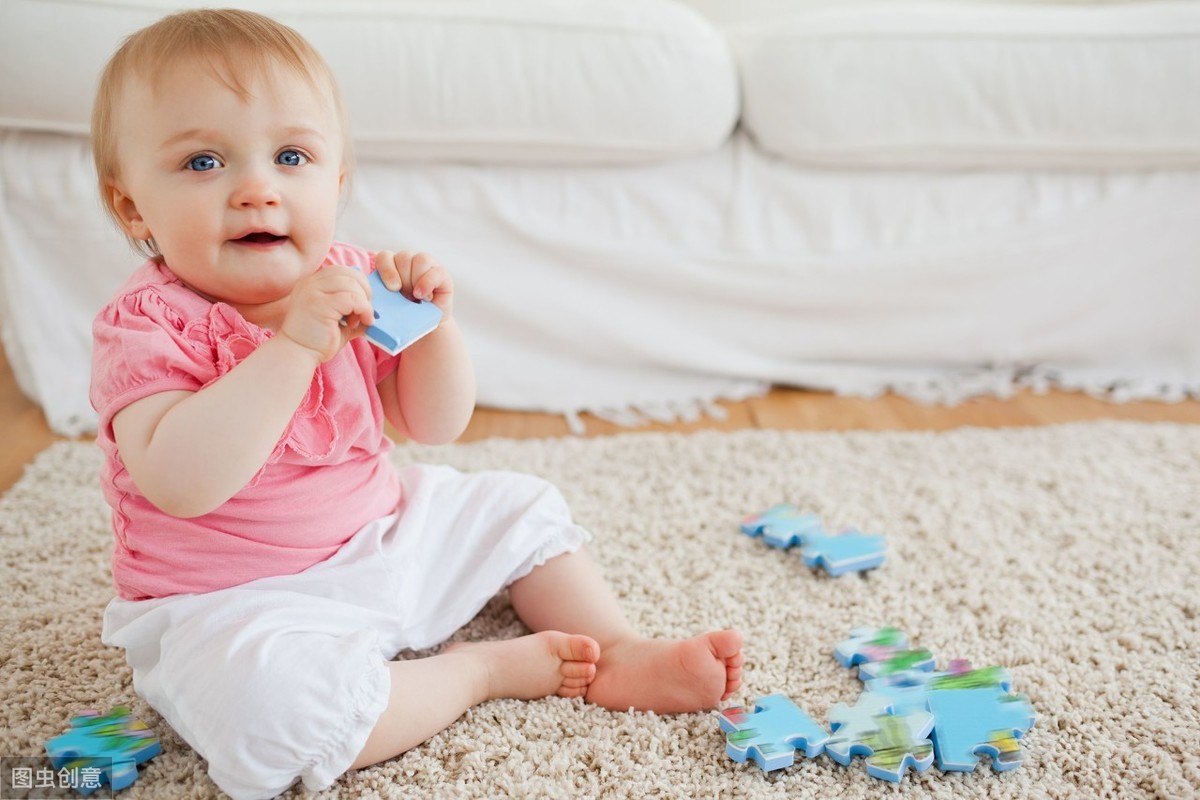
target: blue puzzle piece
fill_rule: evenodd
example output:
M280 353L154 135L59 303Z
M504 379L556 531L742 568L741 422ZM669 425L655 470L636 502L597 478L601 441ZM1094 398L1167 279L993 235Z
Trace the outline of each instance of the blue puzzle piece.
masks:
M811 537L801 551L805 564L811 567L821 566L832 576L838 576L847 572L867 570L881 565L885 559L885 542L882 536L852 530L843 533Z
M388 290L378 272L373 272L368 278L371 287L375 324L367 328L365 335L370 342L391 355L395 355L436 328L442 318L442 311L430 301L414 302L401 293Z
M864 682L902 673L921 672L931 672L936 668L935 659L930 651L922 648L895 651L882 660L860 663L858 677Z
M761 513L748 516L743 519L740 526L743 533L752 537L761 536L768 545L784 549L805 543L811 535L824 532L819 515L802 512L791 504L778 504Z
M897 628L890 626L875 628L868 626L861 626L853 629L850 634L850 638L836 645L834 653L835 657L842 666L847 668L865 662L882 660L895 651L909 649L909 638Z
M895 783L901 782L908 768L912 768L919 772L927 770L933 763L933 746L927 737L934 724L932 714L914 712L903 716L887 715L878 718L879 730L875 735L865 739L860 743L871 747L872 753L865 759L868 775Z
M1001 771L1016 768L1024 756L1018 741L1036 721L1034 711L1025 698L1011 694L1012 678L1008 670L997 666L975 669L964 659L952 660L945 671L933 671L933 660L928 651L911 649L906 635L894 627L873 628L868 626L852 629L850 637L835 646L834 656L843 667L859 666L859 676L864 682L864 691L855 707L839 704L829 713L833 731L825 749L835 761L845 764L856 754L874 753L879 742L889 749L871 774L897 781L907 766L923 769L928 765L927 750L905 748L922 744L920 736L930 736L935 760L944 771L972 771L982 755L991 755L994 768ZM918 717L927 712L933 721L933 728L922 733L918 725L910 738L893 718Z
M828 719L832 732L825 745L825 752L839 764L848 765L854 755L863 755L871 753L869 748L860 748L857 742L879 730L874 718L888 713L892 703L891 699L884 695L878 695L863 691L854 706L838 703L830 709Z
M1002 667L990 667L972 670L967 662L959 660L951 663L951 669L943 672L932 672L920 670L905 670L865 680L864 685L867 691L890 698L893 713L899 714L926 709L929 693L933 687L946 688L975 688L998 687L1006 692L1011 689L1011 675Z
M66 770L74 774L82 774L83 769L98 773L99 782L79 782L75 787L82 794L89 794L104 783L109 783L114 791L126 788L137 779L137 765L159 754L162 748L158 739L146 725L130 716L130 709L124 706L114 706L108 714L102 715L94 711L85 711L70 720L70 730L49 740L44 747L56 770Z
M848 668L859 665L859 678L864 682L888 675L915 670L930 671L935 668L935 660L931 653L924 649L910 649L908 637L895 627L887 626L879 629L864 626L851 630L851 638L839 643L835 648L834 655L841 665Z
M1018 741L1035 723L1035 715L1027 700L1022 696L1009 694L997 685L983 688L931 688L926 705L936 720L933 741L938 767L944 771L973 771L984 754L991 756L994 769L1004 771L1018 767L1024 757ZM936 687L942 681L934 681L930 687Z
M928 736L934 725L934 716L923 709L903 714L894 714L887 697L864 691L854 707L839 703L830 711L829 720L833 730L825 750L836 762L848 766L855 755L865 756L868 775L899 783L909 767L923 772L933 764L934 750Z
M787 697L780 694L773 694L758 699L753 708L738 706L723 710L719 716L720 728L727 733L727 754L740 764L750 756L765 772L792 766L796 749L802 749L806 758L814 758L823 751L828 733Z

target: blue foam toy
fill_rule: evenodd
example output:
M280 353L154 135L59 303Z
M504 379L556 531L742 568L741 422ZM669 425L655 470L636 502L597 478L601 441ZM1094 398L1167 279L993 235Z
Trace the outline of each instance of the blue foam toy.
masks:
M826 753L838 763L848 766L855 755L866 756L867 771L871 776L897 783L901 782L908 767L924 772L933 764L934 749L928 737L934 726L934 716L925 710L915 710L902 714L895 714L888 697L864 691L853 707L840 702L832 708L829 715L832 733L826 744Z
M979 755L991 755L993 769L1006 772L1020 765L1023 755L1018 741L1034 724L1036 716L1025 697L1008 693L998 685L981 688L947 689L930 688L927 706L936 721L933 733L933 741L938 767L944 771L973 771L979 762ZM936 687L940 681L934 681L930 687Z
M822 567L832 576L838 576L847 572L858 572L877 567L885 561L885 542L882 536L852 530L837 534L813 535L800 552L806 565L812 567Z
M858 627L833 649L837 661L846 668L858 666L864 689L853 707L840 702L829 711L832 733L827 733L785 696L776 694L760 698L752 708L734 707L721 712L720 726L727 734L726 753L740 763L751 757L766 772L793 765L796 749L811 758L824 751L838 764L849 765L855 756L865 756L869 775L899 784L910 767L922 773L935 763L943 771L973 771L983 755L990 756L994 770L1005 771L1018 767L1025 756L1019 741L1035 723L1036 716L1026 697L1011 693L1012 677L1008 670L997 666L973 669L965 659L952 660L945 671L934 671L934 660L927 650L911 648L907 635L891 626L882 628Z
M909 649L909 639L902 631L892 626L876 628L869 626L862 626L852 629L849 638L837 644L834 651L835 657L843 667L850 668L864 662L880 661L897 651Z
M886 659L865 662L859 665L858 677L864 682L901 673L924 672L932 672L935 668L935 659L931 652L923 648L900 650L891 653Z
M723 710L719 718L720 728L727 733L726 753L734 760L742 764L749 756L763 771L771 771L793 765L796 750L801 748L806 758L814 758L823 751L828 733L787 697L781 694L773 694L759 698L752 707L736 706Z
M1018 741L1035 722L1035 712L1024 697L1011 694L1012 678L1008 670L997 666L974 669L963 659L952 660L947 671L933 671L933 660L928 651L911 649L907 637L895 627L853 629L850 638L835 646L834 657L845 667L859 666L859 676L864 682L864 693L854 710L840 704L831 712L830 721L849 726L848 732L836 728L825 748L835 760L850 759L848 748L870 728L875 715L883 711L900 718L928 711L932 715L933 727L930 733L937 766L945 771L972 771L982 755L991 755L993 767L1000 772L1020 765L1023 755ZM888 737L902 736L902 732L892 724Z
M373 272L368 278L371 287L375 324L367 328L365 335L370 342L391 355L395 355L436 328L442 319L442 310L430 301L414 302L399 292L388 290L378 272Z
M1011 675L1007 670L995 666L973 670L967 662L960 660L952 663L948 671L905 670L865 680L864 685L867 691L887 697L890 701L893 713L902 714L910 711L927 709L930 691L936 686L947 688L977 688L998 687L1007 693L1011 688Z
M740 525L742 532L752 537L761 536L767 545L784 549L805 543L811 535L823 531L821 520L818 515L802 512L791 504L778 504L759 514L750 515L744 518Z
M104 783L109 783L114 791L126 788L138 777L137 765L161 753L161 744L150 728L130 715L130 708L123 706L114 706L108 714L102 715L92 710L84 711L70 720L70 730L47 741L45 749L56 770L78 771L93 770L100 779L96 782L79 782L74 787L82 794L90 794Z
M885 542L882 536L851 530L839 533L826 532L819 515L803 513L790 504L778 504L761 513L747 516L739 523L742 532L752 537L761 536L767 545L783 549L798 547L806 565L813 567L822 567L832 576L838 576L847 572L867 570L881 565L885 559Z
M864 691L853 707L840 702L831 708L828 717L832 732L824 751L839 764L848 765L855 754L869 754L870 750L855 747L858 740L876 730L875 717L888 713L891 706L891 699L883 695L877 695Z

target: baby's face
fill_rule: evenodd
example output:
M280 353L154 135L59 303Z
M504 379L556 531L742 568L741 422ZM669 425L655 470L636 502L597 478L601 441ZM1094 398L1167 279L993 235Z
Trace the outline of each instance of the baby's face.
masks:
M246 83L252 94L245 101L201 65L179 65L155 88L132 78L123 91L117 108L119 173L113 195L118 213L135 238L152 238L172 271L199 293L242 309L286 298L296 281L318 269L332 241L343 174L343 142L334 104L325 92L282 65L273 68L269 77Z

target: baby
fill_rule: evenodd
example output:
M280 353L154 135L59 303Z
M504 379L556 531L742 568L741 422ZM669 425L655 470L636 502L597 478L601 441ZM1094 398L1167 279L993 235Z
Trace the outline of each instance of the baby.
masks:
M427 254L383 250L375 254L333 240L337 207L353 163L345 116L331 71L309 44L293 31L253 12L208 10L172 15L128 38L101 77L93 118L94 152L103 203L135 247L149 257L95 319L91 399L100 416L98 440L106 455L102 486L113 510L115 598L105 611L104 640L125 649L137 690L207 762L212 779L234 798L271 797L300 779L313 790L327 787L345 772L402 754L446 727L472 706L492 698L578 697L606 708L688 712L712 707L740 687L741 635L728 629L681 640L648 639L633 628L583 546L587 539L556 489L538 478L509 472L461 473L440 465L391 466L383 421L414 441L444 444L463 432L474 407L474 375L454 314L454 285L448 270ZM441 326L397 357L379 352L361 336L373 318L367 274L375 269L389 288L435 303L443 312ZM441 643L506 587L516 614L536 633L512 640L458 644L430 658L392 661L399 652Z

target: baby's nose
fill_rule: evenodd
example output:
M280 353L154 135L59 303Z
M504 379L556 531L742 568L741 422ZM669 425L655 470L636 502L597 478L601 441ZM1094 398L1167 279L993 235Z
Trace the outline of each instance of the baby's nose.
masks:
M253 207L278 204L279 200L278 190L273 182L261 174L254 173L245 175L238 183L230 199L233 206L240 207Z

